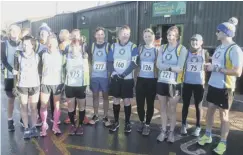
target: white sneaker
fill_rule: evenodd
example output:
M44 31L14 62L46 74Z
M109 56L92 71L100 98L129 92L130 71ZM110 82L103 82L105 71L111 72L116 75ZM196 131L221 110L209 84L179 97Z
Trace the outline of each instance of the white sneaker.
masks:
M192 135L197 137L200 136L201 128L200 127L196 127L196 128Z
M186 125L182 125L181 128L181 133L182 135L186 135L187 133L187 126Z

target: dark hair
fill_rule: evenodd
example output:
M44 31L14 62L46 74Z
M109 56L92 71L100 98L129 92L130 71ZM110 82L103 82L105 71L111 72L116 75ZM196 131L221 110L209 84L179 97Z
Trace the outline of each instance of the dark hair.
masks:
M131 31L130 27L127 25L123 25L120 29L120 31L124 30L128 30Z
M95 31L95 33L101 30L102 31L105 33L105 28L103 27L97 27Z
M33 41L31 40L35 40L35 38L31 35L28 34L26 35L22 38L21 37L21 41L29 40Z

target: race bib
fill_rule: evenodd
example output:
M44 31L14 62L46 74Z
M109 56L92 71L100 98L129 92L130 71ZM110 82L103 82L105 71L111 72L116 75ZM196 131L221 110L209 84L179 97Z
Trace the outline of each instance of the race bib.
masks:
M69 73L69 77L73 79L80 78L82 78L82 70L76 69L75 70L71 70Z
M147 72L153 72L154 70L154 63L150 62L142 62L141 69L142 71Z
M119 70L123 70L126 69L127 63L127 61L125 60L115 60L114 63L114 68Z
M98 71L105 71L106 69L106 63L104 62L94 62L93 66L93 70Z
M57 75L61 74L61 69L59 68L50 68L46 67L43 69L43 73L42 76L53 75Z
M173 81L175 78L175 73L170 71L162 71L160 74L160 79L164 81Z
M188 62L187 65L187 70L185 71L192 72L201 72L202 70L202 65L203 67L202 63L192 63Z

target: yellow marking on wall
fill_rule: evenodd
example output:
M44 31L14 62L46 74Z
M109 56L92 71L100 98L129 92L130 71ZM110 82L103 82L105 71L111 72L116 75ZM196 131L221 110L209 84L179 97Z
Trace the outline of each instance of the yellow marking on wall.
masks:
M45 155L45 153L43 149L41 148L36 139L31 139L31 142L35 145L37 150L39 151L39 155Z
M175 155L177 154L173 152L169 152L169 155Z
M131 153L127 152L115 151L106 149L102 149L89 147L83 146L79 146L68 144L64 145L68 148L76 149L85 151L98 152L109 154L116 155L148 155L146 154Z
M65 146L65 145L62 141L58 141L60 140L56 137L57 136L52 134L51 137L51 139L53 143L59 150L63 155L72 155L70 153Z

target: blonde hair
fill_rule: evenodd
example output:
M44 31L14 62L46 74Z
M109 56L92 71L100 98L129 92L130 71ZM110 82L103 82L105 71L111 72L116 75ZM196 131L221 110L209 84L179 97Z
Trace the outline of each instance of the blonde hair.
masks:
M62 37L63 40L69 40L70 38L70 34L68 30L66 29L62 29L59 34L59 37Z
M148 28L146 28L143 32L143 34L147 32L152 33L150 34L155 35L152 29Z
M20 36L20 38L24 38L23 37L30 34L30 29L28 28L22 28Z
M167 30L167 34L168 36L169 32L175 32L177 39L181 38L180 37L179 30L177 26L173 26L171 27Z

